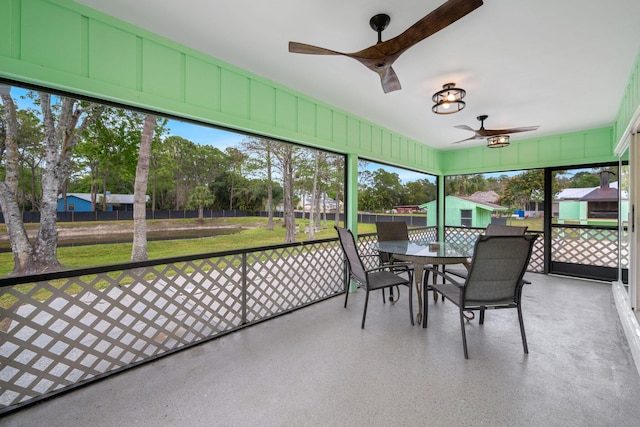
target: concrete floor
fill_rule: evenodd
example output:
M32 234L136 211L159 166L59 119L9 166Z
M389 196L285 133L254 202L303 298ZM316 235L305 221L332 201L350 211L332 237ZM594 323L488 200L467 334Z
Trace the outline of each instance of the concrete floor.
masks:
M640 380L618 320L609 284L531 274L526 277L534 283L525 287L523 308L530 354L523 353L515 310L488 311L484 326L473 320L467 327L470 360L464 360L457 312L453 304L429 301L429 329L409 324L406 289L397 305L382 304L379 293L372 294L365 330L360 329L364 292L351 293L347 310L340 296L110 378L0 418L0 426L249 426L408 425L451 426L455 425L530 426L640 426Z

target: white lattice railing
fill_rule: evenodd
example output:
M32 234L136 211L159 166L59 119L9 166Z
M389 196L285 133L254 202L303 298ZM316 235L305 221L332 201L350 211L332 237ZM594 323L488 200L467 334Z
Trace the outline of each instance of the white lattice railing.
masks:
M76 385L99 378L193 345L248 325L341 293L344 289L342 254L336 239L179 258L23 278L0 279L0 413L5 412Z

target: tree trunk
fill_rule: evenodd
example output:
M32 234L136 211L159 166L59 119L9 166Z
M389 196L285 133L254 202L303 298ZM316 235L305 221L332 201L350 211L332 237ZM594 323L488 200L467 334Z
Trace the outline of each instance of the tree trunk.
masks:
M284 221L286 232L285 243L292 243L296 241L296 235L295 216L293 202L293 155L291 146L287 145L284 149L285 153L283 157L283 179L284 201Z
M314 168L312 190L309 219L309 226L308 239L312 241L315 237L315 230L317 217L319 214L318 206L317 205L316 200L319 199L317 190L318 186L319 160L319 151L316 151L314 158Z
M18 169L19 157L17 136L18 130L16 112L16 107L11 96L2 94L2 100L5 108L6 126L6 134L4 150L6 169L4 182L0 183L0 206L4 215L5 222L10 240L14 262L13 274L23 274L28 271L33 263L34 254L25 229L16 196L18 185Z
M267 187L268 195L268 213L267 230L273 231L274 229L273 213L274 209L273 204L273 188L272 175L271 152L270 143L268 143L267 151L266 155L267 169L267 175L268 189Z
M131 261L143 261L148 259L147 247L146 224L146 198L152 142L153 140L156 117L148 114L145 118L140 144L134 189L134 204L133 215L134 219L133 236L133 243Z

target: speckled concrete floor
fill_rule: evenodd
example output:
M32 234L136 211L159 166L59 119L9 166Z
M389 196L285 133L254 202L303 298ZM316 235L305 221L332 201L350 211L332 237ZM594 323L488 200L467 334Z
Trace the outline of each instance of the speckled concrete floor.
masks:
M13 413L0 420L1 426L271 426L398 425L459 426L465 425L522 426L640 426L640 381L615 311L610 285L534 274L526 276L534 283L525 287L523 307L530 354L523 353L515 310L488 311L483 327L473 320L467 327L470 360L464 360L456 308L452 304L430 301L428 330L409 324L406 290L397 305L382 304L378 293L372 295L365 330L360 329L364 292L351 293L349 307L344 310L342 296L244 330Z

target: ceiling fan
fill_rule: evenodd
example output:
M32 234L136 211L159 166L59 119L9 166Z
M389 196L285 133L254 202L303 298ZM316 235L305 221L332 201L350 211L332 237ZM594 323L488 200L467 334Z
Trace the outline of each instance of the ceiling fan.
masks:
M511 134L536 130L540 127L539 126L519 127L514 128L496 129L484 129L484 122L488 117L488 115L481 115L476 118L482 123L479 129L475 130L470 127L466 125L458 125L454 127L456 128L466 130L474 132L474 136L469 138L454 142L454 144L466 141L479 139L483 139L494 136Z
M378 14L371 18L370 23L371 28L378 33L378 43L355 53L344 53L306 44L295 42L289 42L289 52L296 53L324 55L343 55L357 60L370 69L380 75L382 86L385 93L401 89L400 83L392 65L397 58L405 51L414 45L433 34L455 22L483 4L483 0L449 0L418 21L401 34L383 42L381 38L381 32L389 25L390 17L385 14Z

